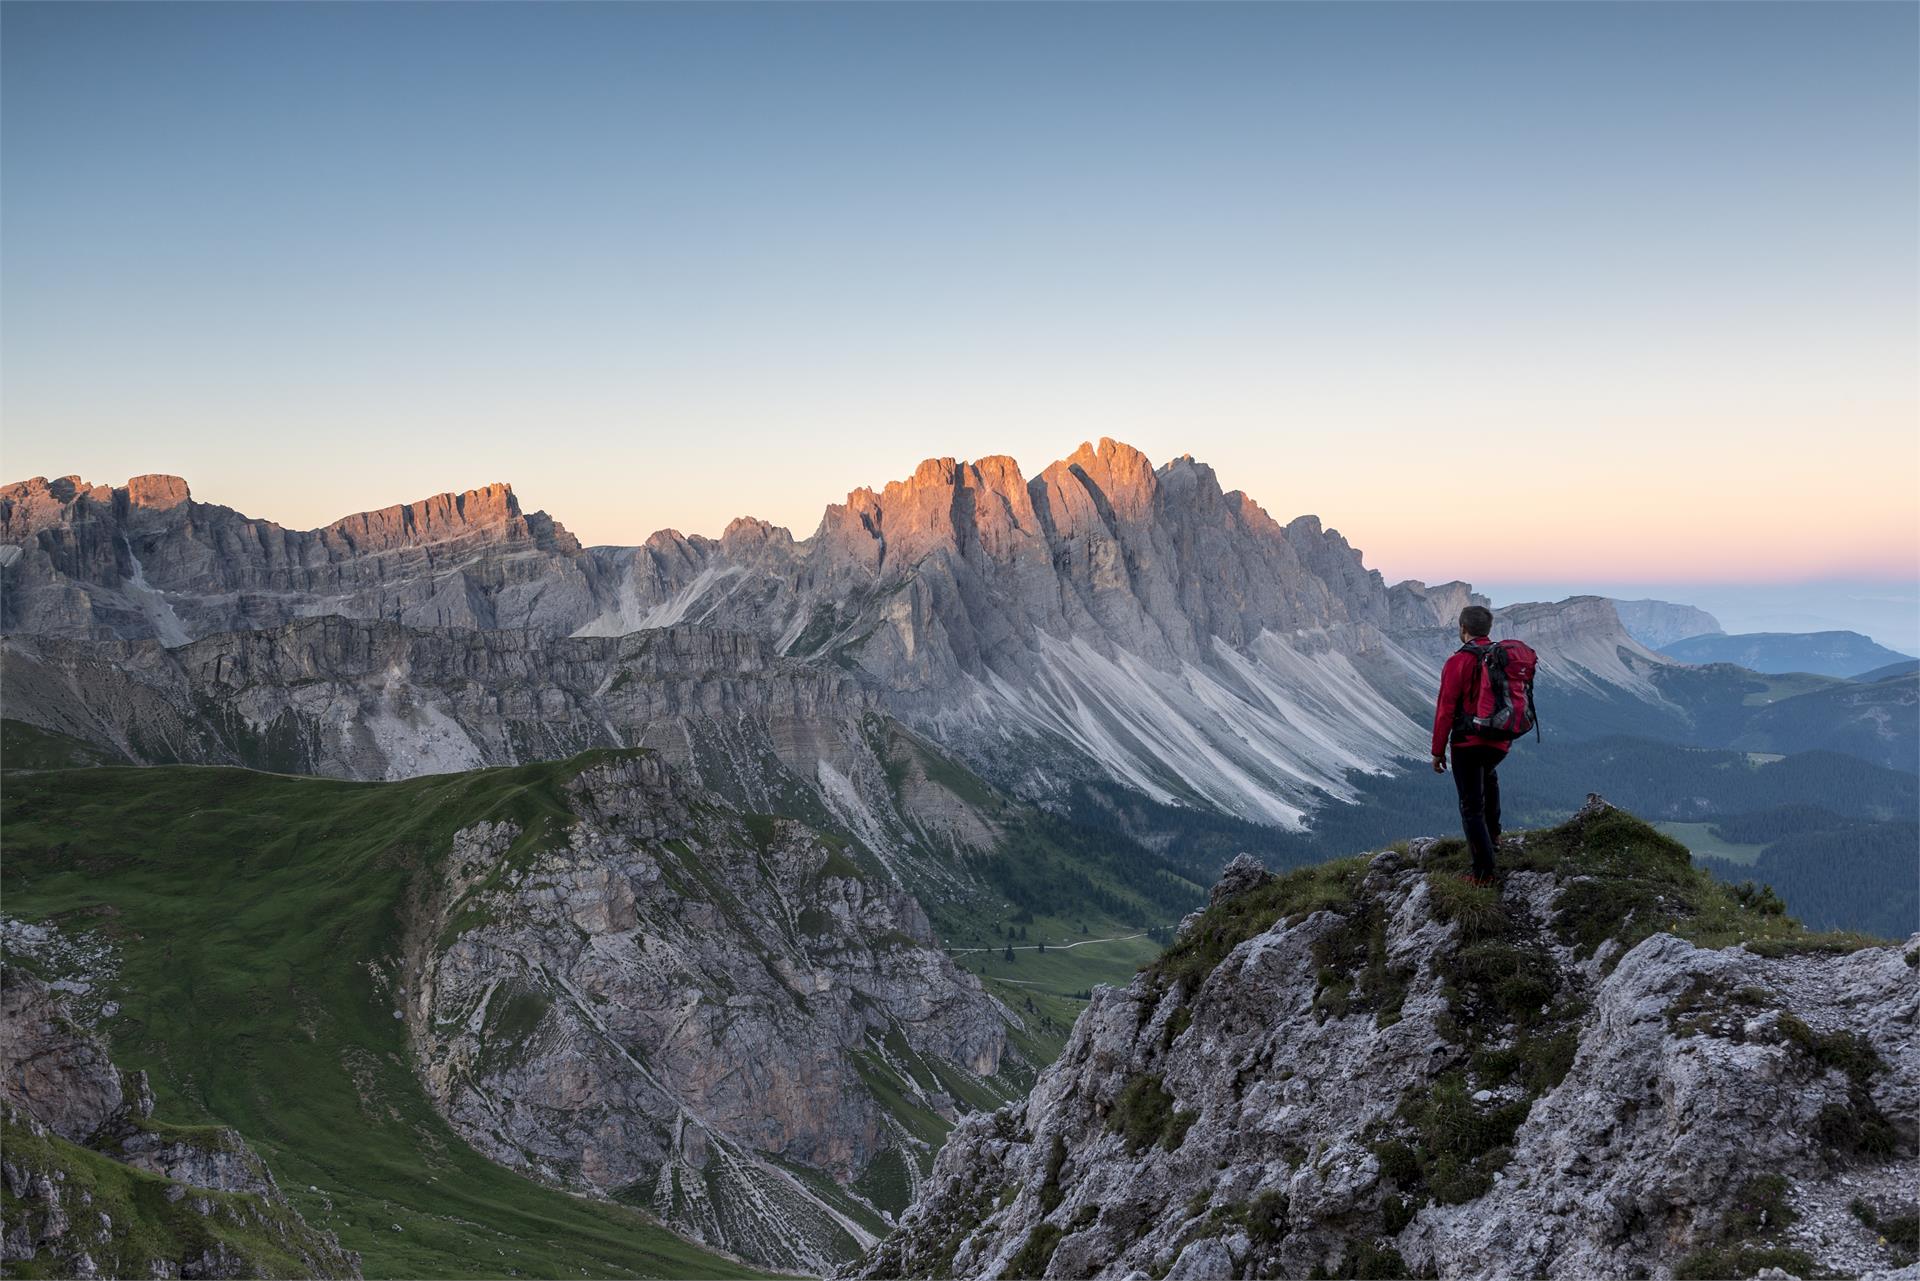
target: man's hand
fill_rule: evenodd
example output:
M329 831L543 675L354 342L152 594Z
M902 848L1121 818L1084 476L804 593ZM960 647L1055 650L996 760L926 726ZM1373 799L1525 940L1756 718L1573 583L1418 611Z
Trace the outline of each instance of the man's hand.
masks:
M1447 769L1446 760L1444 756L1437 755L1432 757L1432 763L1433 771L1437 774L1444 774Z

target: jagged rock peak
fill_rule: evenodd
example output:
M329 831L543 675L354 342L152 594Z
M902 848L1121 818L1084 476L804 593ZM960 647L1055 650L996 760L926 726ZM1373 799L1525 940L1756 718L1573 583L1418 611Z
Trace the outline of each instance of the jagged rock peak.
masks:
M346 516L325 527L324 533L338 535L357 551L375 551L404 546L424 546L477 532L499 530L507 538L526 538L563 550L578 551L579 545L573 536L543 511L525 515L509 483L494 483L472 490L442 493L413 502Z
M740 516L731 521L724 530L720 542L724 549L731 551L768 546L791 546L794 541L790 530L756 517Z
M1275 877L1253 854L1242 852L1228 863L1210 892L1209 905L1216 904L1223 900L1270 883Z
M191 493L187 482L179 476L155 473L131 477L125 487L128 504L135 506L163 510L191 501Z
M11 540L29 537L36 531L66 521L76 504L84 503L107 507L120 519L137 510L163 513L192 502L188 482L177 476L156 473L135 476L119 487L88 482L77 474L58 478L37 477L0 486L0 537Z
M526 535L578 546L569 533L544 512L524 513L509 483L499 482L464 491L448 491L410 502L344 516L311 533L324 537L333 534L360 551L403 545L425 545L472 530L515 527ZM122 486L94 485L76 474L51 480L42 476L0 486L0 537L22 539L41 528L73 519L73 506L82 503L108 505L119 520L185 508L216 519L245 521L263 530L282 531L278 522L246 517L229 507L197 503L185 478L161 472L133 476Z

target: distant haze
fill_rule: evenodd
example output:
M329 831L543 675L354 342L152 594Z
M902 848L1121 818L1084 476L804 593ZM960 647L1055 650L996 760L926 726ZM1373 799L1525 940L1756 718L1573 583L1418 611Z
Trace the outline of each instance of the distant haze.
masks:
M1846 630L1863 633L1880 644L1910 655L1920 655L1920 589L1912 578L1887 580L1819 581L1795 583L1725 583L1661 584L1558 580L1549 582L1476 584L1500 605L1523 600L1557 600L1571 594L1599 594L1621 599L1653 598L1697 606L1715 615L1728 633Z

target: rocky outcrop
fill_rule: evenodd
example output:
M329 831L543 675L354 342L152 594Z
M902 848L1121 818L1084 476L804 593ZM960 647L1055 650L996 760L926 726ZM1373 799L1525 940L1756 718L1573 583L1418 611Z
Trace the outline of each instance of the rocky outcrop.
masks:
M1752 1275L1763 1268L1854 1275L1913 1263L1872 1224L1911 1212L1920 1183L1914 1158L1920 1119L1920 935L1894 947L1804 935L1762 897L1730 893L1688 866L1685 850L1599 801L1563 827L1508 844L1498 891L1464 885L1459 841L1428 841L1305 870L1224 894L1125 990L1098 989L1063 1053L1022 1104L962 1122L901 1228L860 1265L860 1276L1114 1277Z
M144 1079L128 1080L111 1062L103 1042L76 1021L67 996L24 970L9 968L0 977L0 1095L70 1142L83 1143L132 1108L144 1116L152 1110Z
M1652 599L1628 600L1613 599L1612 603L1623 625L1636 641L1651 649L1659 649L1672 642L1696 636L1723 633L1724 629L1713 615L1697 607Z
M1469 584L1458 580L1431 587L1417 580L1406 580L1390 588L1388 596L1392 628L1397 631L1456 627L1461 611L1470 605L1491 606L1488 598L1472 590Z
M359 1257L342 1249L332 1233L314 1229L285 1201L265 1164L235 1131L219 1126L178 1127L155 1121L145 1073L123 1073L110 1062L106 1045L77 1012L67 992L11 965L0 976L0 1147L0 1189L5 1195L5 1226L0 1231L0 1257L12 1271L25 1265L31 1275L219 1277L283 1276L358 1277Z
M443 884L415 921L404 1003L423 1081L461 1135L489 1157L538 1177L646 1207L687 1235L770 1266L822 1271L872 1241L931 1163L932 1144L916 1116L953 1120L976 1102L1005 1099L1006 1013L939 950L920 904L885 872L837 839L790 820L739 817L651 754L621 756L582 771L567 786L572 820L547 834L486 822L457 833Z

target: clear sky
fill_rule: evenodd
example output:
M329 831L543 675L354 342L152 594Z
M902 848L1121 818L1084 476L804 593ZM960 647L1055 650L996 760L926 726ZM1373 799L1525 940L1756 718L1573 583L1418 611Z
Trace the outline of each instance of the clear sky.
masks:
M1389 575L1502 583L1789 582L1811 577L1913 583L1920 554L1918 14L1914 4L797 5L7 4L0 11L0 322L4 323L3 477L180 472L201 497L295 525L501 479L591 542L634 542L663 525L709 534L746 512L810 533L825 502L908 473L923 456L1010 453L1030 470L1101 434L1129 440L1158 460L1190 451L1281 517L1318 512Z

